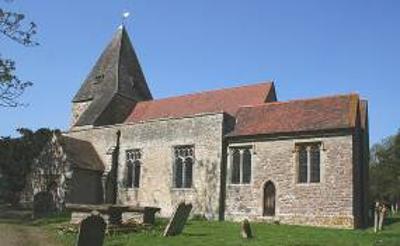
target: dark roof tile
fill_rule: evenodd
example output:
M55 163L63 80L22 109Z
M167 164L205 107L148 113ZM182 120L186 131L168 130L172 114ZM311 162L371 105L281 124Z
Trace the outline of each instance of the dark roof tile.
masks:
M59 141L63 149L66 154L67 158L71 163L79 168L88 170L99 171L104 171L104 165L96 151L91 143L89 142L78 139L65 136L60 136Z

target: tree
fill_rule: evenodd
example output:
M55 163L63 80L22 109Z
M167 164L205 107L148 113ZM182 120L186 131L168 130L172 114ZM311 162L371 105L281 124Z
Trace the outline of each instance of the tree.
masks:
M26 88L33 85L33 83L29 81L23 81L17 77L15 73L16 69L15 61L10 59L2 58L0 52L0 106L5 107L15 107L21 105L18 99L24 93ZM25 16L23 14L7 11L1 8L0 9L0 33L12 40L24 46L35 46L39 44L31 39L37 32L37 27L35 23L31 22L28 24L24 23Z
M380 143L374 145L371 150L370 177L370 193L372 199L395 203L400 201L400 130L398 133L384 140Z
M17 129L21 136L17 138L4 137L0 139L0 169L2 172L2 186L3 190L0 191L3 199L14 204L16 204L19 200L19 192L24 189L26 181L26 176L31 172L31 166L35 159L40 153L46 144L50 139L54 131L46 128L39 129L35 132L25 128Z

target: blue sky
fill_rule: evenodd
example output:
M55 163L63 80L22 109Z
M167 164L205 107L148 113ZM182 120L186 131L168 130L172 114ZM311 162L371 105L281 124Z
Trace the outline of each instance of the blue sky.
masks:
M13 134L18 127L38 128L45 127L67 129L70 119L71 100L105 46L109 42L121 21L121 13L127 10L132 14L127 23L127 27L154 97L159 98L274 79L279 101L352 92L360 93L370 103L370 134L372 143L396 132L400 125L399 107L400 103L400 1L394 0L327 1L313 0L247 0L129 0L98 1L90 0L81 1L73 0L17 0L11 3L0 1L0 7L25 13L28 19L36 22L39 28L37 39L42 45L32 48L25 48L0 36L0 53L2 57L16 59L19 78L34 81L34 86L28 90L23 99L30 106L23 108L0 108L0 136Z

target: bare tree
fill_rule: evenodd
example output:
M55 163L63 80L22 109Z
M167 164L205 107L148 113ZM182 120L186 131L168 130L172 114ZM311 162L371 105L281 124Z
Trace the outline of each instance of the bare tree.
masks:
M0 107L16 107L20 105L19 98L24 93L26 88L33 85L33 83L29 81L23 81L19 79L15 73L16 69L15 61L8 59L2 58L0 52ZM18 13L7 11L1 8L0 9L0 33L12 40L24 46L35 46L39 44L31 39L36 33L37 26L34 22L24 23L25 15Z

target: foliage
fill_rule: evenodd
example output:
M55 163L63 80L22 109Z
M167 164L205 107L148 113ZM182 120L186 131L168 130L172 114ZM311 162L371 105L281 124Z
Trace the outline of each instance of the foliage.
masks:
M400 200L400 130L396 135L392 136L373 146L371 150L370 177L370 186L371 198L374 200L384 200L391 203L395 202Z
M32 82L28 81L23 81L18 78L15 73L16 67L14 60L2 58L0 53L0 106L7 107L14 107L21 105L18 100L19 98L24 92L27 87L32 86ZM37 27L35 23L31 22L26 25L24 22L25 17L23 14L7 11L1 8L0 9L0 33L14 41L25 46L35 46L39 44L31 39L37 32Z
M0 168L3 176L2 181L3 183L1 193L4 199L14 204L18 201L18 194L25 186L26 176L30 171L31 165L33 161L39 154L52 135L53 131L45 128L40 129L35 132L25 128L17 129L21 136L17 138L4 137L0 139Z

